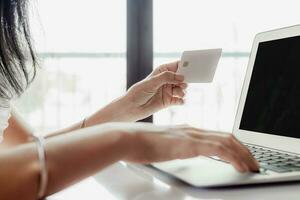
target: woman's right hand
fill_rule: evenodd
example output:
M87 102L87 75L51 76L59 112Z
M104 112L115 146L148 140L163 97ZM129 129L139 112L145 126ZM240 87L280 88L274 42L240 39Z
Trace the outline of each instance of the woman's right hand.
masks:
M134 123L129 130L133 133L133 143L131 143L131 147L128 154L125 159L126 161L145 164L166 161L176 159L184 159L199 156L216 156L233 165L237 170L241 172L258 171L259 167L258 162L253 157L248 149L243 145L231 134L220 133L216 132L206 131L186 126L160 127L145 123ZM125 129L128 128L128 123L127 125Z

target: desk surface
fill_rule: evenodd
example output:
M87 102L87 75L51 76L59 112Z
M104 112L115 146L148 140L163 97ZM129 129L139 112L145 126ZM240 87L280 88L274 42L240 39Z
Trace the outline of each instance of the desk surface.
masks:
M280 200L284 199L293 200L300 199L300 183L294 183L284 184L252 186L216 189L206 189L194 188L155 170L147 168L146 172L137 168L133 168L122 163L118 163L101 172L94 177L86 180L64 191L49 198L49 200L75 200L79 199L94 200L112 199L137 200L151 200L155 199L160 200L164 199L181 200L207 199L244 200L253 199L257 200L264 199Z

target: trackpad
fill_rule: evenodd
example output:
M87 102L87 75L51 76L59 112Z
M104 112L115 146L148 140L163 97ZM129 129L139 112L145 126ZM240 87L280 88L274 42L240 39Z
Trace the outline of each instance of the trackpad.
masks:
M165 162L157 163L153 164L153 166L186 182L190 184L195 186L206 187L217 186L234 185L240 182L240 183L244 181L251 176L251 173L242 174L237 171L230 165L226 163L209 158L205 157L197 157L189 159L181 160L177 160Z

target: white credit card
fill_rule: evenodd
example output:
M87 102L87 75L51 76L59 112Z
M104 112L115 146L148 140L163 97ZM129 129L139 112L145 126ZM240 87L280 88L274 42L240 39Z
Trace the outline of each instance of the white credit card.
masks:
M185 79L185 82L190 83L209 83L213 81L214 75L220 58L222 53L222 49L207 49L209 50L204 50L184 51L182 54L181 59L179 63L177 73L184 75Z

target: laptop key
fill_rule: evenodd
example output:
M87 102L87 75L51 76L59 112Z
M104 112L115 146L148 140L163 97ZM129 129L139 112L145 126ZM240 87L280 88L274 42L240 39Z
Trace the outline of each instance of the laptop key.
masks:
M261 156L253 156L258 160L259 160L265 157Z
M274 160L270 160L265 162L270 165L271 164L275 164L280 163L278 161Z
M280 167L286 166L287 165L283 162L278 163L274 164L275 166Z
M282 156L282 153L278 152L275 152L274 150L273 155L280 156Z
M287 165L293 166L297 164L295 161L287 160L289 161L283 162Z
M263 162L271 160L271 158L270 157L264 158L265 157L258 159L257 158L258 162Z
M250 146L251 145L246 145L249 149L250 151L260 164L263 169L274 171L280 173L294 171L300 171L300 158L299 156L291 155L286 153L282 153L275 151L274 151L260 147Z
M279 156L276 155L271 158L274 160L279 160L277 161L283 160L285 159Z
M273 155L274 153L270 151L271 152L264 152L264 155Z
M266 152L272 152L272 151L267 149L261 148L260 147L259 151Z
M259 152L250 152L254 155L263 155L263 153Z
M260 167L264 169L273 171L279 173L283 173L292 171L292 170L287 168L277 167L273 165L269 165L266 163L260 163Z
M300 167L292 166L286 165L288 166L282 166L283 169L286 169L292 171L300 171Z

